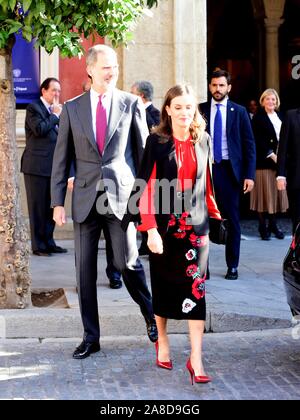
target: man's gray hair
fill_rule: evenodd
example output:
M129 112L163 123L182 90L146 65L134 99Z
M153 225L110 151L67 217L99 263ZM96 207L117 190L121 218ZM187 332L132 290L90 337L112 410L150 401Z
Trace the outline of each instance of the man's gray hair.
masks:
M147 101L152 101L153 99L153 91L154 93L153 85L148 81L138 81L133 84L133 87L136 87L137 91L142 94Z
M116 52L110 47L106 45L102 44L98 44L89 48L89 49L86 55L86 66L92 66L97 62L98 54L112 54L112 53L116 55Z

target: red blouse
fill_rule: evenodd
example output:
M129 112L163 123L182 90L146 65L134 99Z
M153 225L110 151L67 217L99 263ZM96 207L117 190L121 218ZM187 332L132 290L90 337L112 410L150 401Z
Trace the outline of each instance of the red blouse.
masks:
M174 138L176 153L178 172L178 180L177 191L183 191L186 189L190 189L195 182L197 170L197 162L193 143L189 139L185 141L180 141ZM145 189L141 196L139 204L139 209L142 223L136 228L140 231L146 231L152 228L157 228L155 216L154 199L156 175L156 164L155 164L149 180ZM213 192L209 168L207 169L206 202L209 216L217 219L221 219L220 213L217 207Z

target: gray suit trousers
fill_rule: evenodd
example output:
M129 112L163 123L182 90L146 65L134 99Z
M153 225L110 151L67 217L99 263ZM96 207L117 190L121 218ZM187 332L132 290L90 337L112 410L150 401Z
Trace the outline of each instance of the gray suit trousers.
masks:
M136 239L136 231L132 222L125 233L121 227L121 221L110 210L105 214L98 214L95 203L87 219L82 223L78 223L74 222L75 242L75 258L77 283L82 320L84 328L84 335L83 339L88 342L95 342L99 341L100 335L96 282L97 278L98 244L103 227L105 226L110 237L114 258L114 265L122 274L125 286L133 299L140 307L142 314L147 322L154 320L151 295L147 286L143 267L138 257L138 253Z

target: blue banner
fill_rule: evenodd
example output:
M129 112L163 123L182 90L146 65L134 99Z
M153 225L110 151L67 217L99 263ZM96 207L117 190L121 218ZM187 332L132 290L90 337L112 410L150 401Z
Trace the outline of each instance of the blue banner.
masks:
M40 75L39 50L34 48L34 40L30 43L23 39L22 34L16 34L16 42L13 48L12 56L13 70L13 75L14 91L16 98L16 104L27 104L39 98Z

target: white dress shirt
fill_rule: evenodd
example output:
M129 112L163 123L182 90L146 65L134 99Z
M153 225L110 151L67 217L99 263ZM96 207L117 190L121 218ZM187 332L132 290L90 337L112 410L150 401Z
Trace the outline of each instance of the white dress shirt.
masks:
M279 140L279 138L282 122L278 116L276 112L272 112L274 113L269 113L267 114L271 122L272 123L276 134L277 140Z

